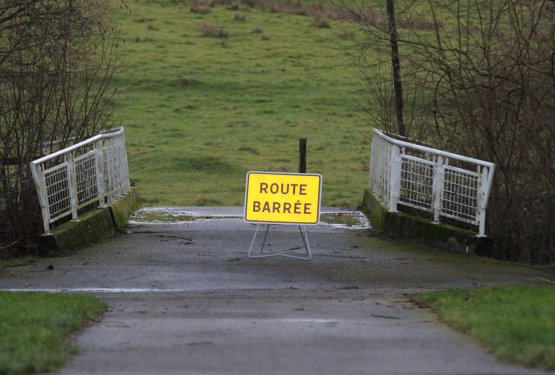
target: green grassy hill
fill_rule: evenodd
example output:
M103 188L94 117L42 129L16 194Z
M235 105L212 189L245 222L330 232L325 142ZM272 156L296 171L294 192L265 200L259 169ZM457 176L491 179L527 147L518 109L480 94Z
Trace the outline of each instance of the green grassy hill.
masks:
M141 195L152 205L243 205L246 172L250 170L295 172L298 164L298 138L308 138L308 171L323 174L323 205L353 206L359 204L368 177L364 165L368 157L370 128L356 112L353 97L359 86L349 54L353 25L344 21L329 21L329 27L317 27L312 17L251 9L231 10L238 8L223 5L212 7L173 1L149 1L129 2L130 11L119 7L116 17L121 23L121 35L124 40L120 47L121 66L113 84L118 86L116 120L125 126L131 173Z

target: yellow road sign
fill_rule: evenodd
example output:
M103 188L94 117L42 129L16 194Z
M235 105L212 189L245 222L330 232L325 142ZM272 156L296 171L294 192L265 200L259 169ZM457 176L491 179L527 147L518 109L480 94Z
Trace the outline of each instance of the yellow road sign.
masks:
M252 171L247 174L244 214L245 221L258 223L273 224L315 225L319 223L320 209L322 176L318 174L256 172Z

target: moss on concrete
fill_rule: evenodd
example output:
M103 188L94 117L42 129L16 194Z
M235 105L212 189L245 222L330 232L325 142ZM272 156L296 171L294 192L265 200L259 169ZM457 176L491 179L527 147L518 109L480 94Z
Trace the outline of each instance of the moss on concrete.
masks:
M122 230L127 224L129 215L140 206L140 201L138 196L133 189L127 195L123 197L116 203L106 208L100 208L81 214L78 221L69 221L53 229L50 235L41 236L39 239L39 255L61 255L71 253L78 249L88 245L100 242L115 235L118 230Z
M121 231L128 225L128 220L130 215L135 211L141 207L141 200L134 188L123 197L121 198L117 202L111 205L110 208L113 218L114 223L116 230Z
M379 233L384 233L385 217L388 212L384 205L373 194L370 189L366 189L364 193L362 205L362 210L367 216L374 230Z
M70 221L59 226L52 230L52 234L43 236L39 240L39 255L60 255L70 253L81 247L102 241L115 235L115 226L109 209L105 208L100 208L85 213L81 215L78 221Z
M461 253L474 254L487 256L491 256L491 249L494 241L490 238L479 238L471 231L444 224L435 224L423 218L408 214L399 212L389 212L381 201L368 189L364 193L362 208L368 217L373 228L379 233L390 237L414 240L421 243L431 246Z

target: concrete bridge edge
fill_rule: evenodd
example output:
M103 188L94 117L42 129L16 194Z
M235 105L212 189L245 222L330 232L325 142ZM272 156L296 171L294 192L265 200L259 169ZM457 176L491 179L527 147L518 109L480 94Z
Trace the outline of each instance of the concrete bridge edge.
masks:
M132 212L138 208L140 204L140 200L135 190L133 189L115 203L106 207L93 209L79 216L79 220L66 222L52 229L51 234L40 236L38 243L38 255L43 256L47 256L66 255L74 252L79 249L89 245L101 242L116 235L120 231L127 225L127 219Z
M475 233L468 230L445 224L435 224L424 218L401 212L389 212L384 204L375 195L370 189L366 189L364 193L361 209L368 217L372 226L377 233L393 238L410 240L427 245L432 247L469 255L492 256L492 252L494 239L489 237L477 237Z

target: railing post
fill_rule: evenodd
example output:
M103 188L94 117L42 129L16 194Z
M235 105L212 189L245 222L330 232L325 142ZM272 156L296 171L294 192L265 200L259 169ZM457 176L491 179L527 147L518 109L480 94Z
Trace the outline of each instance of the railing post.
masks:
M125 143L126 145L125 138L125 132L124 134L123 130L120 136L120 140L122 157L122 163L123 163L120 170L122 171L123 179L123 183L124 189L123 193L127 193L130 189L131 188L129 176L128 161L127 157Z
M72 151L68 156L67 160L68 164L67 168L70 199L72 218L74 221L78 220L78 203L77 182L74 155Z
M391 150L390 156L391 160L391 167L389 188L389 212L397 212L397 204L399 200L400 194L401 167L400 147L396 145L392 145Z
M106 205L105 191L104 174L104 163L103 144L103 140L96 141L96 162L97 190L99 205L101 207L105 207Z
M375 149L376 145L376 141L374 137L373 138L371 144L370 153L370 157L368 161L368 185L371 190L375 191L374 183L373 181L375 177L374 178L375 170L374 163L376 163Z
M488 168L482 166L480 176L477 205L478 205L478 220L479 228L478 237L485 237L486 206L487 201L486 198L486 187L488 183L489 178L488 173Z
M383 174L383 170L378 167L383 163L381 156L383 152L383 145L378 142L378 137L374 136L372 140L371 146L371 150L369 162L369 172L368 185L374 193L378 195L378 197L387 202L385 195L384 189L383 182L380 185L379 181L383 181L384 178Z
M442 207L442 201L444 186L444 162L442 156L438 156L434 162L434 170L432 190L432 194L433 204L432 204L434 216L434 224L440 224L440 215Z
M113 203L118 195L118 182L117 178L118 160L116 142L116 138L111 138L107 141L107 145L106 149L109 162L107 165L108 183L110 191L108 198L109 203Z
M50 234L50 212L48 202L47 192L45 179L44 174L40 165L38 166L33 163L30 163L31 172L37 193L38 198L42 216L44 233L46 234Z
M368 185L374 193L375 193L382 199L384 199L384 195L383 188L378 188L377 180L383 178L378 167L382 161L380 157L381 145L379 145L377 136L373 136L372 140L370 154L369 164Z
M113 184L112 188L114 189L114 200L121 195L121 172L120 174L121 158L119 144L119 136L113 138L112 143L112 148L113 156L114 163L112 171L113 175Z

